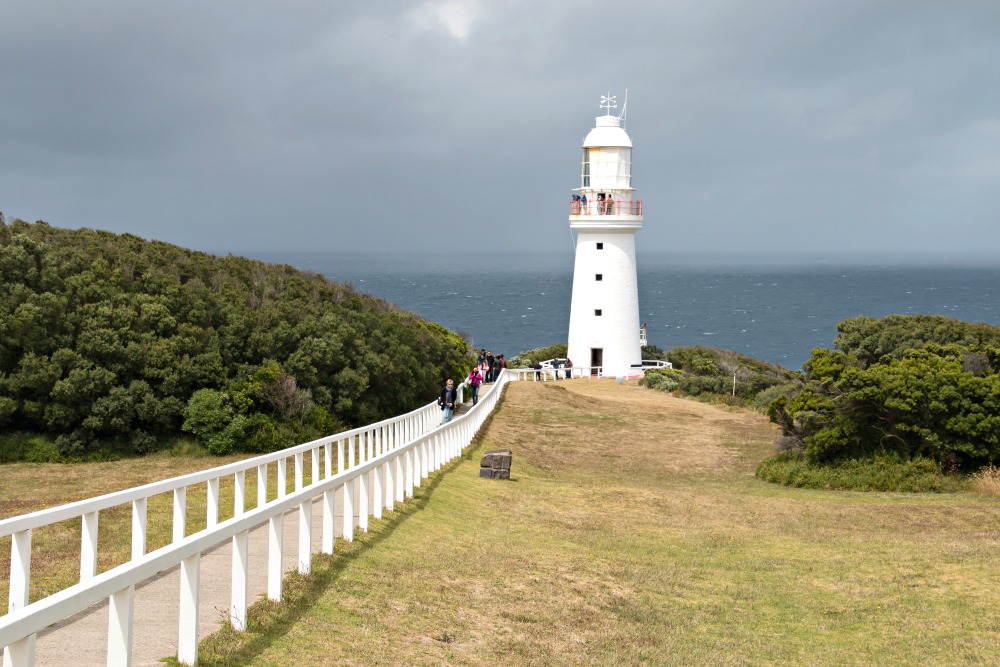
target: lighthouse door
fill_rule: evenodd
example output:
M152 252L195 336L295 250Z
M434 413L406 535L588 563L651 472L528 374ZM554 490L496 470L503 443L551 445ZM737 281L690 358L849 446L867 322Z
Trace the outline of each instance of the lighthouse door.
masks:
M591 375L596 375L600 372L597 367L603 366L603 348L591 348Z

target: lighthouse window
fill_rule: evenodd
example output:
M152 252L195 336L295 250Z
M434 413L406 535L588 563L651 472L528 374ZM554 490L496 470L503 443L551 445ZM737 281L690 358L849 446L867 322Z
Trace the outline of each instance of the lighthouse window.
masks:
M602 316L602 310L600 309L595 309L594 313L596 317L597 316Z
M604 248L604 243L602 242L597 242L596 245L596 249L599 250L603 250Z
M603 281L603 274L596 274L595 276L595 280L598 281Z
M583 187L590 187L590 159L589 148L583 148Z

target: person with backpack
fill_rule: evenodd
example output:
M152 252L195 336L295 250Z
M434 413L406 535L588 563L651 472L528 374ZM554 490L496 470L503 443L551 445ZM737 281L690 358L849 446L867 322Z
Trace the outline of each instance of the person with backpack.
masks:
M454 386L453 379L448 379L445 386L438 399L438 403L441 408L443 413L442 424L449 423L455 408L455 404L457 400L457 391Z

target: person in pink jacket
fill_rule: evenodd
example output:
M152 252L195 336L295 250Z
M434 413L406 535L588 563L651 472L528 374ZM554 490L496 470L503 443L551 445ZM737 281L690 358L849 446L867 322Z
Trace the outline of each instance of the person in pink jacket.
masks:
M469 383L472 389L472 400L474 407L478 401L478 394L480 386L483 382L483 378L479 371L478 367L473 367L470 372L468 378Z

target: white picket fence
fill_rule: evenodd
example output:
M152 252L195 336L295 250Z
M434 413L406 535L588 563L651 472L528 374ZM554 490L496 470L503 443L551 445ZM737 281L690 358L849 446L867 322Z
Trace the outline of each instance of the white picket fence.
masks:
M239 632L247 628L249 531L266 523L268 527L267 597L279 601L282 595L283 514L298 508L298 572L308 573L311 567L313 501L321 498L322 516L321 552L333 553L335 541L334 498L339 496L342 508L341 537L353 541L355 526L367 532L369 516L381 519L382 511L405 501L428 475L462 454L497 403L506 383L519 377L505 371L475 406L441 427L441 411L435 402L407 414L252 459L0 521L0 538L11 536L11 561L8 614L0 618L0 646L4 647L4 667L31 667L35 662L36 633L105 599L109 601L107 665L132 665L135 586L179 564L180 570L178 661L191 665L197 664L200 560L203 553L230 541L232 545L232 581L229 620ZM75 518L82 524L79 583L29 604L32 529ZM131 502L132 516L131 561L97 574L99 516L102 511ZM172 543L147 553L147 505L151 496L173 493ZM187 488L203 484L207 488L206 529L185 536ZM219 480L234 476L234 517L220 522ZM257 508L245 510L246 474L257 474ZM277 498L267 501L269 469L276 468ZM295 491L287 492L288 459L293 461ZM311 462L311 482L304 484L306 456Z

